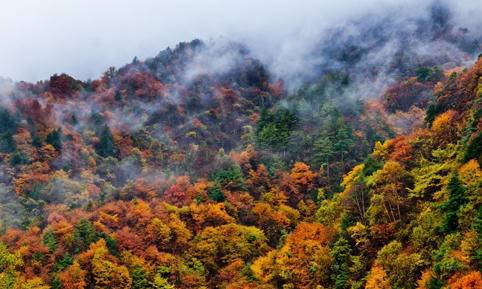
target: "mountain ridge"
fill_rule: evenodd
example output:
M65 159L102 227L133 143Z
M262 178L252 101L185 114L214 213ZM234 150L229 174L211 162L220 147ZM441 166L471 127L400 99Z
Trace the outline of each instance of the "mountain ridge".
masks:
M9 289L158 288L354 288L481 288L481 271L482 211L482 70L481 43L467 31L454 26L446 7L434 5L428 18L412 18L410 27L398 27L396 19L356 22L356 33L348 29L334 30L316 52L315 70L299 75L279 75L244 45L233 42L206 42L195 40L161 51L157 56L143 60L137 58L119 69L111 67L99 79L82 81L65 74L55 74L45 81L0 84L0 287Z

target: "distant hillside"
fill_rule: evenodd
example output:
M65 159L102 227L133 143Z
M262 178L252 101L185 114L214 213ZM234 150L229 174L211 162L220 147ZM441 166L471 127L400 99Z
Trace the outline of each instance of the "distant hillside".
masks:
M143 60L136 58L124 67L107 69L100 79L82 81L61 73L36 83L0 81L0 289L162 288L481 288L482 228L482 73L481 42L471 31L453 24L449 9L436 3L427 18L404 19L405 26L389 14L386 19L359 19L329 31L309 57L314 59L308 73L279 75L241 43L193 40L162 51L157 56Z

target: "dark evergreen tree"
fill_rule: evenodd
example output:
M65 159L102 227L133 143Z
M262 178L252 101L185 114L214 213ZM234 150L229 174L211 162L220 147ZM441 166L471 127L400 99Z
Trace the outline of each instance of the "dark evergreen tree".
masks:
M217 184L216 184L211 188L209 189L208 193L208 197L212 200L218 202L223 202L225 199L224 193L222 191L221 187Z
M99 237L94 228L91 222L85 219L81 219L74 227L73 236L73 240L74 250L78 253L88 249L90 244L96 242L99 238Z
M14 166L22 164L28 164L30 161L27 155L21 151L17 150L12 154L10 161L10 165Z
M60 129L55 129L57 130L54 130L47 135L46 140L47 143L52 145L56 150L61 150L62 146L62 133Z
M90 115L89 122L94 128L96 132L99 132L100 128L101 129L104 122L104 120L101 114L97 112L94 112Z
M37 148L43 147L42 146L42 142L40 138L37 133L33 130L31 132L32 144Z
M73 264L73 257L68 253L64 253L63 257L57 260L53 267L54 272L55 271L61 271Z
M17 122L16 120L7 109L0 108L0 152L6 153L10 153L15 151L16 147L15 142L12 136L16 133L17 127Z
M105 240L106 244L106 246L111 254L118 257L120 254L117 244L116 240L114 238L107 234L103 232L99 232L97 235L101 238Z
M365 159L364 164L363 172L364 176L369 176L373 174L376 171L382 168L383 166L383 162L378 160L377 160L370 155Z
M354 138L350 129L341 118L339 118L336 125L337 129L333 145L333 148L339 157L339 158L343 165L347 155L354 142Z
M57 246L57 240L55 235L52 230L50 230L45 233L43 240L44 245L49 249L49 252L53 252L56 250Z
M0 134L6 133L10 133L13 134L16 132L17 128L17 122L15 119L8 110L4 108L0 108Z
M478 159L480 164L482 162L481 161L480 157L482 153L482 132L480 132L469 144L467 147L466 152L464 158L465 162L471 159Z
M479 245L478 246L471 257L471 258L478 267L481 272L482 270L482 206L480 206L478 212L478 214L474 222L473 226L477 234L477 240Z
M458 213L461 206L465 204L467 200L465 196L465 189L459 179L458 174L453 174L450 179L448 185L448 191L449 193L448 200L440 206L440 207L445 214L445 218L442 225L442 232L449 233L455 231L458 227Z
M243 174L239 166L232 166L226 169L219 170L214 173L212 178L214 182L222 188L226 188L234 190L242 190L246 189L245 186Z
M350 245L344 237L340 237L335 243L331 249L331 255L333 260L331 267L331 278L334 283L336 289L342 289L347 287L349 276L350 275L349 266L351 250Z
M78 125L79 122L77 117L76 114L72 114L71 119L71 124L75 126Z
M105 125L103 130L102 131L99 139L99 143L97 144L95 148L97 153L98 154L103 157L116 157L117 155L117 149L111 132L108 126L106 125Z
M154 288L151 284L151 283L148 278L149 277L146 271L142 266L137 265L131 270L130 274L132 278L132 289L137 289Z
M256 140L258 145L265 148L271 148L275 150L281 151L281 150L285 151L290 139L293 130L297 124L298 120L294 113L284 108L280 108L274 112L270 112L264 109L261 114L256 133Z
M13 134L9 132L2 134L0 134L0 152L6 153L10 153L16 150L16 146L15 142L13 138Z
M329 168L330 163L335 153L333 147L333 143L331 138L325 134L321 134L315 141L314 146L314 151L313 160L315 165L319 167L322 166L326 168Z

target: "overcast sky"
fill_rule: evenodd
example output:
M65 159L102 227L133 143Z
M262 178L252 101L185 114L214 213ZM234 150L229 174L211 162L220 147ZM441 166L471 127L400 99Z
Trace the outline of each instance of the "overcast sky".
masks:
M168 46L174 46L179 42L199 38L207 40L221 37L247 42L261 57L275 54L279 57L285 57L294 51L302 51L314 43L325 26L340 23L351 16L370 11L381 13L386 9L396 7L414 14L421 12L428 1L412 0L269 0L128 0L0 0L0 76L9 77L15 80L35 81L48 78L51 74L65 72L81 79L96 78L110 66L121 66L136 56L143 58L153 56ZM457 16L470 26L481 14L480 0L453 0L458 12Z

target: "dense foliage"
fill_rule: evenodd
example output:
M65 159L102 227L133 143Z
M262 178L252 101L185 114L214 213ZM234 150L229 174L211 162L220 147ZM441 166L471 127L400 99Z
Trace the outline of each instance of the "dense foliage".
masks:
M120 69L110 68L100 79L83 82L61 73L36 84L20 82L1 101L0 118L0 289L158 288L482 288L482 278L482 57L469 67L456 67L457 58L407 60L406 55L391 64L391 79L378 94L354 98L354 91L361 89L359 76L362 70L372 78L381 77L377 63L367 64L360 59L370 52L368 47L355 47L350 43L335 51L325 48L325 53L338 60L337 68L329 67L294 91L285 89L283 80L277 79L241 45L230 43L214 47L197 40L166 50L145 61L136 59ZM470 58L480 48L445 26L444 30L436 26L430 32L455 44ZM428 37L425 23L418 37ZM375 37L371 30L362 37ZM218 59L229 63L214 64Z

